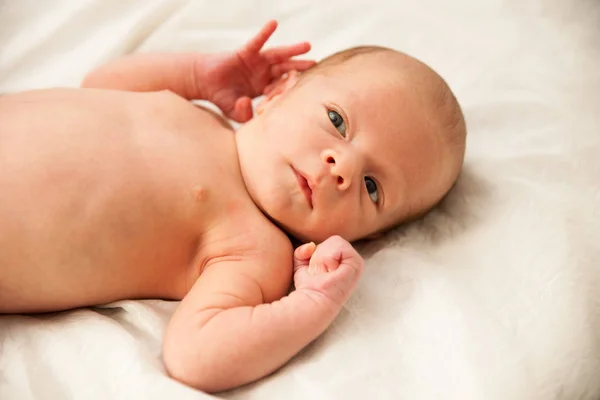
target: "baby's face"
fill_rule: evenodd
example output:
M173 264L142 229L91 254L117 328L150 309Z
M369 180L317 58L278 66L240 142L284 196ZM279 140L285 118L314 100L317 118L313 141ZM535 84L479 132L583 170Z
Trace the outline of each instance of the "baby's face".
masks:
M304 241L321 241L336 233L350 241L366 237L394 225L437 195L444 156L441 142L430 127L427 116L410 83L384 78L389 71L374 64L358 65L361 61L349 68L341 67L333 74L308 76L292 89L269 101L263 112L239 130L237 136L240 164L247 188L255 203L273 220L292 235Z

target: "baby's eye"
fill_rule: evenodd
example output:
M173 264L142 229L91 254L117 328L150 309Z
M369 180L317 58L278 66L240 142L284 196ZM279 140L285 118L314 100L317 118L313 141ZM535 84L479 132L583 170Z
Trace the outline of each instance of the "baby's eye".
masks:
M365 177L364 179L366 188L369 195L369 196L373 202L377 203L379 198L378 195L378 190L376 182L371 178L369 177Z
M343 137L346 137L346 126L344 121L340 114L335 111L331 110L328 111L328 116L330 120Z

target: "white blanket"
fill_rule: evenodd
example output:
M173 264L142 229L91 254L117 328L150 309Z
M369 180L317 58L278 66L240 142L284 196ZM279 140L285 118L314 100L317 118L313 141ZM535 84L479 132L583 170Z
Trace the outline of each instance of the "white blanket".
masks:
M398 229L382 239L360 247L368 266L356 293L330 329L280 371L263 380L220 396L232 399L541 399L599 399L600 389L600 2L580 0L464 0L386 1L380 0L210 1L138 0L8 1L0 2L0 93L51 86L77 86L85 72L108 59L136 51L216 51L236 49L268 19L277 18L281 24L270 45L309 40L314 44L311 56L318 59L336 50L359 44L379 44L403 50L428 62L447 79L464 107L469 130L467 160L462 177L445 201L423 220ZM166 377L159 353L163 331L177 303L156 301L127 301L109 306L41 316L0 316L0 399L209 398Z

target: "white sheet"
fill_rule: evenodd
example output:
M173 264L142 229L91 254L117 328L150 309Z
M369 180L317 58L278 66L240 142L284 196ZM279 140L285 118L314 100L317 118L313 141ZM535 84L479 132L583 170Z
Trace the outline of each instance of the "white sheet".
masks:
M446 77L464 107L469 129L467 164L458 185L438 209L425 218L362 248L368 268L357 292L331 328L283 369L267 379L221 396L232 399L364 399L598 399L600 395L600 123L600 3L591 1L439 0L415 1L235 1L103 0L69 1L0 1L0 93L49 86L76 86L86 71L105 60L131 51L230 50L244 42L266 19L277 18L281 24L271 45L310 39L315 59L351 45L371 43L392 46L424 59ZM157 301L127 301L102 309L88 309L45 316L0 316L0 398L170 398L187 399L209 397L166 378L160 360L161 334L176 304Z

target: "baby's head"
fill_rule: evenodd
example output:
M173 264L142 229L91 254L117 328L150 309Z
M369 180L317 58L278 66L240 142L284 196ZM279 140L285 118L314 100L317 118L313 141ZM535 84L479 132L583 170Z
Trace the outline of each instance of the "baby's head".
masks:
M238 149L241 169L249 193L260 209L287 232L303 241L322 241L335 233L351 241L375 235L401 223L421 216L433 207L450 189L458 177L464 158L466 129L460 106L444 80L429 67L406 54L382 47L359 47L334 54L302 74L290 73L263 99L253 120L241 127L237 134Z

